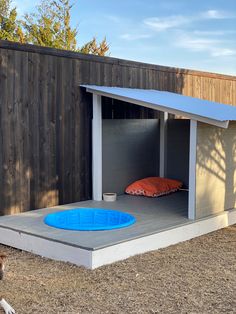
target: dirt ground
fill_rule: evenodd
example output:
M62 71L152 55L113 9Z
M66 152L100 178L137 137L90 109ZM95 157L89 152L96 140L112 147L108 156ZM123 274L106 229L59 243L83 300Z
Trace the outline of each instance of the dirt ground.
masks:
M117 313L121 314L126 313L202 313L236 313L236 225L186 242L153 252L133 257L121 262L99 268L93 271L62 262L57 262L7 247L0 246L0 250L6 252L9 256L6 275L4 281L0 282L0 293L15 309L18 314L43 313L47 314L54 313Z

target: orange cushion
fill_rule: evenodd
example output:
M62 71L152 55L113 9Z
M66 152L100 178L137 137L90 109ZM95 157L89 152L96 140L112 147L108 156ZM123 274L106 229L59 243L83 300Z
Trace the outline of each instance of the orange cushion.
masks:
M175 180L165 178L155 177L149 177L136 181L127 187L125 191L127 194L136 195L140 195L150 197L156 197L177 191L182 186L182 182Z

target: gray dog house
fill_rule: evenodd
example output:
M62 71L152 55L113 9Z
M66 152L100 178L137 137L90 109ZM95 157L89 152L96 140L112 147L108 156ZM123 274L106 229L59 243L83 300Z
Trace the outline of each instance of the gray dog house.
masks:
M90 200L27 212L14 215L1 217L0 226L1 243L57 260L67 261L93 269L138 254L166 247L213 231L236 223L236 211L235 207L236 191L236 108L167 92L109 87L85 86L87 91L93 94L92 148L93 152L93 200ZM43 223L45 215L51 212L81 207L86 208L102 208L115 209L127 212L135 216L137 222L128 228L113 230L105 230L94 233L90 231L72 231L52 228ZM133 181L149 175L165 176L182 180L188 190L175 193L158 198L148 198L123 195L125 187ZM159 119L140 120L126 119L102 119L102 106L108 99L102 96L151 108L157 110ZM102 202L102 193L115 191L121 194L115 203ZM169 114L178 115L186 119L173 119Z
M188 200L188 219L196 219L206 217L235 207L236 199L236 116L236 107L162 91L83 85L87 91L93 94L93 131L92 135L93 163L93 200L102 200L102 193L112 191L122 193L125 186L131 183L132 179L138 179L147 175L155 175L171 177L182 180L189 191ZM102 96L109 97L160 111L162 117L158 120L114 120L102 121ZM135 165L129 169L125 168L127 164L126 159L133 153L132 163ZM185 118L180 120L172 119L168 120L168 114L178 115Z

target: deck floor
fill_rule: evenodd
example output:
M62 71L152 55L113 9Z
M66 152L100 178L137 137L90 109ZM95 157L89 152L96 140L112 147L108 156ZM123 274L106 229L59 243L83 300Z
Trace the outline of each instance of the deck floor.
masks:
M4 216L0 217L0 227L18 231L54 241L89 250L96 250L120 243L156 233L176 226L190 222L187 217L188 197L188 192L181 191L169 195L158 198L148 198L131 196L125 195L119 196L116 202L107 202L87 201L49 208L36 210L20 214L9 216ZM137 222L130 227L108 231L71 231L58 229L50 227L44 224L43 220L46 214L60 210L70 209L80 207L85 207L106 208L115 209L130 213L135 216Z

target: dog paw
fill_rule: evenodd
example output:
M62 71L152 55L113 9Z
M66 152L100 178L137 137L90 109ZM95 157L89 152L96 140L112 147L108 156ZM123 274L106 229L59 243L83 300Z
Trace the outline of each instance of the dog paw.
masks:
M15 314L15 310L9 305L4 309L6 314Z
M0 303L0 305L1 305L5 312L5 314L15 314L15 311L3 298Z

